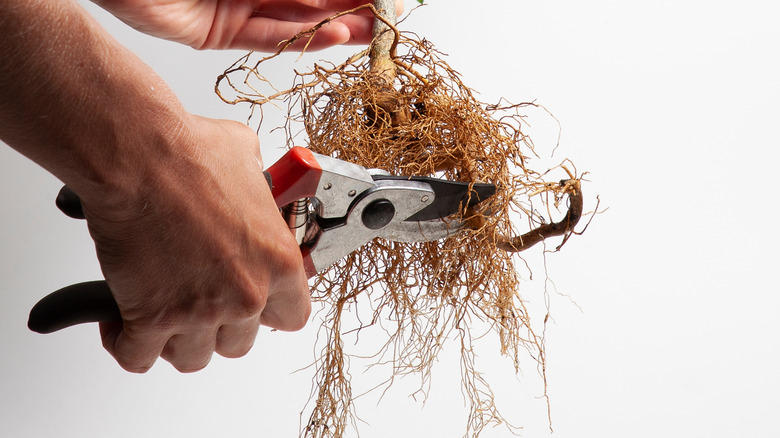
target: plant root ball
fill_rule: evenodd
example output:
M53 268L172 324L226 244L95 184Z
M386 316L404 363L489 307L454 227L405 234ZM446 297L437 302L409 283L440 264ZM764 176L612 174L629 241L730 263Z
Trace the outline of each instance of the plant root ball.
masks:
M420 374L424 386L446 338L460 340L463 359L462 384L471 407L467 433L476 436L486 425L505 422L492 400L491 391L474 366L471 330L475 321L481 321L500 339L500 353L517 365L522 354L530 354L544 374L544 344L540 326L533 327L520 292L514 252L524 248L523 237L536 230L548 230L568 238L582 211L579 179L571 175L567 183L547 183L541 174L526 167L534 153L534 145L522 131L523 110L534 103L486 105L480 102L429 42L405 33L398 35L395 79L371 72L368 49L340 64L317 64L307 73L297 73L294 85L288 90L267 94L257 92L265 82L259 66L272 56L253 64L249 54L228 69L217 84L217 92L229 103L250 102L254 108L274 100L286 102L289 110L286 131L291 145L302 125L311 150L370 168L382 169L397 175L424 175L468 182L488 182L499 187L494 198L459 213L469 226L454 236L440 241L413 243L390 242L379 239L367 244L319 275L315 282L314 300L325 302L325 315L310 419L305 428L306 436L341 436L352 414L352 388L346 367L344 334L381 321L389 336L386 345L377 347L377 360L393 363L393 375ZM567 195L574 204L579 197L579 215L566 214L565 224L540 215L538 211L553 211ZM373 314L370 323L344 327L345 316L367 305ZM537 232L529 246L546 238L545 231ZM518 218L524 219L530 231L518 231ZM230 99L224 97L230 89L237 97Z

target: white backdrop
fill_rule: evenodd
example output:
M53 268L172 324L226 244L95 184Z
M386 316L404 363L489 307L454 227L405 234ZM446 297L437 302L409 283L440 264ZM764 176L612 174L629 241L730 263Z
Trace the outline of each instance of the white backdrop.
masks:
M777 7L773 1L627 1L431 0L402 25L433 41L483 100L537 101L554 113L563 126L556 160L569 156L593 181L584 186L592 207L596 193L610 210L596 218L585 235L571 239L562 252L547 257L549 273L561 295L551 292L552 322L548 325L548 375L554 433L556 437L780 437L780 330L775 316L780 303L777 280L778 214L775 169L778 160L780 107L780 32ZM262 331L251 354L239 360L214 359L206 371L182 376L161 360L147 375L126 374L101 348L96 326L83 326L44 336L26 330L27 311L39 298L61 286L101 277L85 224L62 217L52 203L61 183L7 147L0 148L0 372L0 437L297 437L301 411L310 388L311 371L294 372L312 360L316 323L295 334ZM434 390L426 405L406 397L412 385L403 383L380 404L369 396L358 405L364 437L461 436L464 427L463 404L457 385L458 362L445 354L434 373ZM90 4L86 5L112 33L164 76L191 111L208 116L245 120L246 109L223 105L211 91L215 77L242 53L199 52L138 34ZM550 435L539 375L531 366L516 378L510 372L496 379L506 415L524 428L523 436ZM538 114L535 142L544 155L554 146L557 131ZM305 56L295 67L304 68L322 57L338 62L358 49L344 47ZM541 272L523 293L534 304L543 301ZM280 155L280 145L261 133L268 163ZM487 349L481 359L499 371L505 361ZM290 78L290 65L270 73L284 84ZM507 437L506 429L487 430L485 437ZM352 369L356 382L363 370Z

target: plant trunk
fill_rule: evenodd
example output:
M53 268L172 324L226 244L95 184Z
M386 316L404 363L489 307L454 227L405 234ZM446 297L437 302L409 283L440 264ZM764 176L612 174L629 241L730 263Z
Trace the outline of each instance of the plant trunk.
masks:
M391 50L395 35L392 29L380 19L374 19L373 35L374 39L370 51L370 70L374 73L386 79L389 85L393 84L396 74L396 67L391 56ZM394 25L396 22L396 15L395 0L374 0L374 6L381 16Z

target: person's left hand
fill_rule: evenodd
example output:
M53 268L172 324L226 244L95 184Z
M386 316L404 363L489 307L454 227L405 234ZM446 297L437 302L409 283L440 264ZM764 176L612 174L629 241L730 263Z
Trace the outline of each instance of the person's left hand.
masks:
M147 34L185 44L197 49L248 49L264 51L275 51L280 42L310 28L322 20L339 12L372 2L369 0L92 0L131 26ZM367 44L371 40L373 16L369 10L359 14L343 16L329 23L317 31L307 49L316 50L339 44ZM403 0L396 0L397 14L403 10ZM306 41L299 41L295 47L302 48Z

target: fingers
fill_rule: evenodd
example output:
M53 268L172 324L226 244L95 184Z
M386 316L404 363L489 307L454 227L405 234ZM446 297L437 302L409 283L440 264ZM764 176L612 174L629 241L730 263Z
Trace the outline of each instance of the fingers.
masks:
M240 34L236 36L231 45L238 48L274 51L279 48L280 43L289 39L300 33L310 30L319 21L306 22L286 21L263 17L254 17L249 21ZM296 50L306 49L313 51L341 44L366 44L371 41L372 18L355 16L344 16L325 25L314 33L313 38L302 38L291 47Z
M125 370L136 373L146 373L160 357L167 361L179 371L185 373L200 371L207 366L215 352L226 358L237 358L246 355L254 344L259 328L258 317L240 323L223 325L218 328L195 333L157 336L132 336L131 331L123 331L123 323L100 323L100 331L104 346Z
M168 329L146 325L143 330L135 330L132 322L123 322L100 323L100 333L104 347L125 370L136 373L145 373L153 366L158 357L162 357L179 371L185 373L199 371L208 365L214 352L228 358L236 358L244 356L252 348L261 324L284 331L292 331L301 329L307 321L311 310L309 294L305 276L296 285L294 280L285 282L286 290L270 295L262 312L258 315L211 327L200 325L190 328L187 333L179 333L171 335Z
M231 46L236 48L274 51L279 48L280 43L291 38L297 34L306 31L316 24L316 22L304 23L282 21L261 17L255 17L250 20L241 32L233 40ZM349 42L351 38L351 32L343 23L330 23L317 32L307 50L319 50L324 48ZM300 41L292 47L301 50L307 41Z
M179 371L186 373L198 371L207 366L215 352L227 358L243 357L252 348L261 324L284 331L300 330L307 322L311 309L307 280L301 269L294 269L274 280L271 288L264 293L260 291L244 291L249 296L267 296L260 305L255 299L244 299L242 305L222 315L250 314L249 317L240 318L228 316L214 320L210 323L166 325L154 324L140 324L129 321L106 323L100 323L100 333L104 347L125 370L136 373L146 373L160 356ZM279 260L289 259L294 261L300 258L279 256ZM171 333L176 330L187 330L183 333ZM143 329L135 329L140 325Z
M338 13L368 3L364 0L339 0L335 1L319 0L311 0L303 2L267 2L255 11L240 33L237 34L230 45L237 48L273 51L277 49L280 42L287 40L298 34L309 30L320 22ZM328 23L318 30L311 39L303 38L291 47L294 49L318 50L339 44L367 44L371 41L374 18L370 10L366 10L355 14L342 16ZM395 2L399 16L403 9L403 0Z

